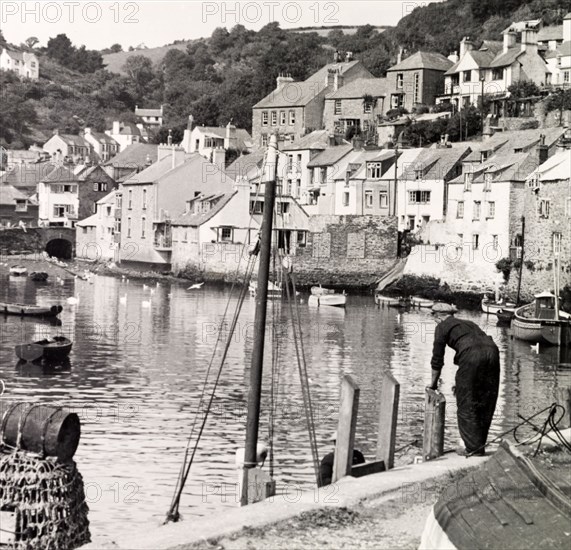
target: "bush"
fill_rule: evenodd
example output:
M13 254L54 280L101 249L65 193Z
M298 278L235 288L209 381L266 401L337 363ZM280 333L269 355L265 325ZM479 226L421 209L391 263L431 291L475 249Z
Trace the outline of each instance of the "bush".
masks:
M509 281L510 274L513 267L513 263L511 259L507 258L501 258L495 265L496 269L502 273L506 282Z

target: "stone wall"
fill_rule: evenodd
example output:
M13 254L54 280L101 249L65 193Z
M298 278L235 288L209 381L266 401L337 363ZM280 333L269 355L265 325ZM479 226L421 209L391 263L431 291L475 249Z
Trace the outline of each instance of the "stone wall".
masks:
M395 217L361 216L313 216L310 220L306 247L297 249L293 263L293 268L298 281L302 285L322 284L332 286L365 287L371 285L381 276L392 268L397 260L397 246L398 242L397 221Z

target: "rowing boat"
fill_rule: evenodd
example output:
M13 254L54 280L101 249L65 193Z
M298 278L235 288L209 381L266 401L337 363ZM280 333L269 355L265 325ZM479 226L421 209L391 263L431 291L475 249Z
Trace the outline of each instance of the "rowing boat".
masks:
M43 306L27 304L11 303L6 303L0 302L0 313L7 315L54 317L60 314L63 309L61 305Z

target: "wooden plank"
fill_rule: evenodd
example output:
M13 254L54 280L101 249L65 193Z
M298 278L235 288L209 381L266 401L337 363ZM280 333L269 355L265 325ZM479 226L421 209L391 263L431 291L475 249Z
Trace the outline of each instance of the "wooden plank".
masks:
M353 452L358 410L360 389L353 378L349 375L345 375L342 381L341 388L341 392L338 427L332 481L333 483L345 476L351 474L353 463Z
M400 385L390 372L384 371L382 378L382 383L380 399L380 409L378 433L376 456L377 460L384 461L387 469L394 468L394 455L400 391Z
M565 412L558 426L559 430L560 429L571 427L571 387L566 387L562 388L557 388L555 393L556 401L558 404L565 408ZM559 416L560 412L558 412L556 418Z
M425 395L425 413L423 443L423 457L425 461L439 457L443 454L444 442L445 410L446 399L442 393L427 388Z
M352 467L351 474L352 477L360 477L372 474L386 471L385 464L383 460L356 465Z

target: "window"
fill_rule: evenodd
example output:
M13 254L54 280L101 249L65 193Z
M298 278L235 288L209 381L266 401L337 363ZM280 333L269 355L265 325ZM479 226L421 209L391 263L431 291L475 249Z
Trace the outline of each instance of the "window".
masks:
M484 176L484 191L491 191L492 178L492 174L490 173L485 173Z
M458 219L464 218L464 201L458 201L457 204L457 218L460 218Z
M480 154L480 162L485 162L487 159L489 155L489 151L483 150Z
M463 71L463 81L466 82L470 82L471 80L471 70L467 70L469 71Z
M293 154L288 154L288 157L287 168L290 172L291 171L293 167Z
M415 216L409 216L408 219L408 229L412 231L415 229Z
M344 192L343 194L342 205L345 206L349 206L349 192Z
M569 71L564 71L563 74L563 82L567 84L568 83L570 82L570 76L571 72Z
M549 218L550 210L550 202L552 202L548 199L543 199L539 201L538 208L538 213L541 218Z
M23 212L27 211L27 200L17 199L16 200L15 212Z
M286 118L286 112L282 110L281 112L280 110L280 124L281 126L285 126L287 121Z
M127 220L127 238L131 238L131 219L130 216Z
M223 242L232 242L233 240L233 228L231 227L221 227L220 236L220 240Z
M323 185L327 183L327 168L325 167L321 167L320 170L320 184Z
M289 124L290 126L295 125L295 112L294 110L290 110L289 113Z
M419 73L415 73L414 78L414 102L419 104L420 100L420 77Z
M342 113L342 101L340 100L335 100L334 105L334 114L337 115L341 115Z
M463 234L458 234L458 238L460 246L463 246Z
M363 104L363 112L366 114L371 114L373 109L373 103L369 101L368 101Z
M36 62L31 61L33 62L31 62L31 67L34 68L36 67Z
M469 172L464 174L464 191L471 191L471 188L473 180L473 173Z
M278 202L277 205L277 213L280 214L285 214L289 213L290 205L290 203L286 202Z
M473 210L473 220L479 220L481 216L481 202L479 201L474 201Z
M373 193L371 190L367 190L366 192L365 190L365 207L368 208L372 208L373 206Z
M494 218L495 216L495 202L491 201L489 202L488 203L488 209L487 218Z
M306 245L306 232L304 231L297 231L297 246L300 247L305 247Z
M364 120L363 123L363 130L364 132L368 132L369 130L369 122L368 120Z
M147 190L145 189L143 189L142 198L142 209L147 209Z
M288 179L287 181L287 185L285 190L285 194L287 195L291 195L293 190L293 183L292 179Z
M268 146L268 135L266 134L262 134L261 137L261 146L264 147Z
M301 179L297 179L296 182L296 188L295 197L299 199L301 196Z
M264 211L263 205L264 205L263 201L251 201L250 206L250 214L263 214L263 209Z
M409 191L409 204L430 204L430 200L431 192L429 191Z
M271 124L272 126L276 126L277 124L277 111L272 111L271 114Z
M472 235L472 249L474 250L478 250L479 248L479 234L476 234L476 233Z
M107 217L111 216L111 206L107 206L106 209L107 215L106 213Z
M132 209L132 190L129 190L128 199L128 208L129 210Z
M493 69L492 70L492 80L502 80L503 78L504 71L503 68L495 68Z
M416 169L415 171L414 169L415 175L415 179L418 180L422 180L424 176L424 170L422 169Z
M562 234L558 232L554 232L552 235L552 250L553 254L558 255L561 253Z
M145 237L146 222L146 218L144 217L142 217L141 222L141 238L144 239Z
M404 74L402 73L397 73L397 88L399 88L399 89L404 87Z
M391 97L391 108L394 109L401 107L403 107L404 103L404 95L402 94L392 94Z
M388 206L388 193L383 191L382 190L379 194L379 204L380 208L387 208Z
M497 250L498 248L498 243L499 245L498 239L498 235L492 235L492 244L493 250Z
M302 156L301 154L297 154L297 167L298 171L301 171L302 167Z
M538 173L534 172L529 178L527 181L528 187L532 189L536 189L540 188L540 184L539 175Z
M66 218L69 216L75 216L75 211L73 205L54 205L53 210L53 216L56 218Z
M367 164L367 177L373 179L377 179L381 177L382 173L382 163L378 162L370 162L368 163Z

